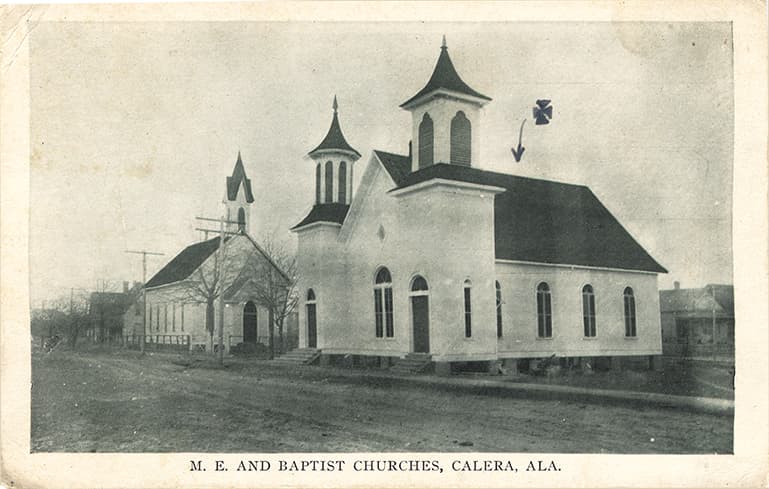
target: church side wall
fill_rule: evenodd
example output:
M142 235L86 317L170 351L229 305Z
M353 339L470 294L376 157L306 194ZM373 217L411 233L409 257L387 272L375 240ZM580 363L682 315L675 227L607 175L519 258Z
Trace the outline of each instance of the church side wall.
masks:
M500 358L546 357L554 354L558 356L609 356L661 354L661 333L659 299L656 274L596 270L498 262L496 267L502 295L503 335L498 341ZM536 291L539 282L547 282L550 287L552 304L552 339L537 338L537 310ZM584 336L582 301L582 288L587 284L592 285L595 294L596 312L596 336L588 338ZM637 333L635 338L625 338L623 291L628 286L633 288L636 306Z

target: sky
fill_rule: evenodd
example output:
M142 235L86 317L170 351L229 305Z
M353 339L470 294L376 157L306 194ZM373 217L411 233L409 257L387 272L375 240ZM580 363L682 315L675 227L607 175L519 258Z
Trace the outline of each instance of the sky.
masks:
M231 173L239 150L254 190L251 235L296 244L288 229L302 219L314 201L314 165L305 155L324 138L331 120L333 96L338 96L340 122L347 141L364 156L356 164L354 192L373 149L407 153L412 117L398 106L422 88L432 73L444 34L457 72L472 88L492 98L473 130L481 145L479 168L531 177L588 185L637 241L670 272L658 278L662 290L679 280L684 288L732 282L731 226L733 145L732 25L725 23L531 23L175 22L121 23L51 22L39 24L31 34L30 284L32 304L69 294L71 286L91 290L104 281L142 280L141 255L126 254L125 250L147 250L165 254L148 258L148 278L186 246L202 239L195 216L220 217L226 177ZM534 126L530 112L537 99L551 99L554 112L550 125ZM517 164L511 155L522 119L527 119L523 134L524 158Z

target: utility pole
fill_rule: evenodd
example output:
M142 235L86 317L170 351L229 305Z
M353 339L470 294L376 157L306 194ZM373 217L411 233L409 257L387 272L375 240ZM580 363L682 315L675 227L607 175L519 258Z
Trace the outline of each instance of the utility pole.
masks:
M147 281L146 277L147 269L147 255L160 256L164 255L164 253L154 252L143 250L136 251L134 250L127 250L126 253L137 254L142 254L142 286L143 290L142 295L142 320L143 332L140 343L140 351L143 353L145 349L145 341L147 333L146 314L147 303L146 302L146 291L145 287Z
M223 216L218 219L200 217L196 217L197 220L219 222L219 246L217 251L218 283L218 292L217 296L218 308L218 323L217 332L219 348L217 357L219 365L223 365L224 343L224 300L225 262L225 234L230 235L236 235L241 233L225 232L224 224L237 224L237 221L227 221ZM207 232L214 232L209 229L196 228L196 230Z

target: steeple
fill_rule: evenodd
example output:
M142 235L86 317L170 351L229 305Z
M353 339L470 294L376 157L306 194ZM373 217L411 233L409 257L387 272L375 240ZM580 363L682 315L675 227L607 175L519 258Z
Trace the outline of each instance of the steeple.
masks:
M476 91L464 82L458 74L448 53L445 34L442 39L441 51L437 62L431 77L426 85L420 91L405 102L400 105L400 107L408 110L413 106L426 101L440 91L450 92L456 95L463 96L474 101L481 106L492 99L491 98Z
M238 151L237 159L231 176L226 177L226 196L225 203L227 211L227 221L235 221L236 223L226 225L227 231L242 231L249 232L249 226L250 206L254 201L250 180L246 174L240 151Z
M332 103L333 117L328 133L319 145L307 154L315 162L316 180L316 188L315 201L316 205L334 204L349 205L352 198L352 171L354 162L360 158L360 153L347 142L341 130L338 113L338 102L335 95Z
M442 39L439 56L431 77L423 88L399 107L412 112L412 139L413 145L412 172L437 163L445 163L470 166L479 161L478 131L480 119L480 109L492 99L476 91L464 82L458 74L448 53L445 34Z
M338 115L338 105L337 98L335 95L332 106L333 110L333 118L327 134L319 145L307 154L312 157L319 153L326 151L336 151L347 152L360 158L360 153L348 144L341 130Z

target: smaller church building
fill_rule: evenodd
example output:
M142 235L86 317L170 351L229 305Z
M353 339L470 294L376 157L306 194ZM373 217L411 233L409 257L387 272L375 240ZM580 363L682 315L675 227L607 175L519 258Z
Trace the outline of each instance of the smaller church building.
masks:
M576 363L610 358L615 366L622 358L635 357L656 366L662 351L657 275L667 271L631 236L588 187L483 170L479 145L482 108L492 100L464 83L454 67L444 40L434 71L424 88L400 105L412 114L412 138L407 155L375 150L366 161L358 190L353 194L353 167L362 155L348 143L342 132L336 99L330 129L320 144L309 152L315 171L315 192L313 208L293 229L298 238L300 347L320 350L322 360L341 356L362 358L387 366L409 357L423 358L442 373L471 364L495 368L500 362L515 368L530 360L556 356Z

